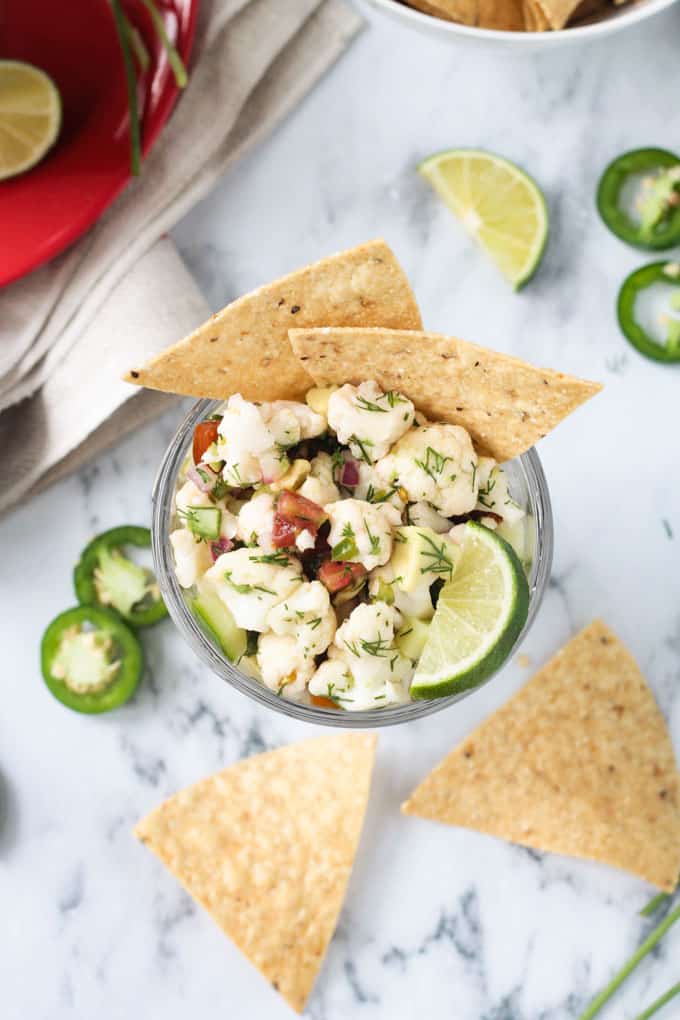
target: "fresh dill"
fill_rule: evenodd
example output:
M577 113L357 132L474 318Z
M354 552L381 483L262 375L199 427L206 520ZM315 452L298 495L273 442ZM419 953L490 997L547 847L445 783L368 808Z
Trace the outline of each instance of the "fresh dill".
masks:
M426 565L420 569L421 574L432 573L442 575L448 575L448 579L451 580L453 573L453 562L447 554L446 548L446 544L443 540L440 546L429 536L423 532L419 532L420 538L427 544L428 548L421 549L420 555L426 559Z
M374 445L374 443L367 439L362 439L355 435L352 435L349 440L349 443L354 445L358 448L360 459L366 463L371 465L372 461L368 449Z
M290 559L286 554L282 552L266 554L256 556L250 555L249 560L253 562L265 564L276 565L285 567L290 565Z
M255 585L247 583L237 583L232 580L232 571L227 571L224 576L225 582L239 594L250 594L256 592L265 593L276 597L276 592L261 585Z
M441 475L447 462L452 461L451 457L445 456L430 446L426 447L426 456L424 460L414 458L416 464L435 482L437 482L437 476Z

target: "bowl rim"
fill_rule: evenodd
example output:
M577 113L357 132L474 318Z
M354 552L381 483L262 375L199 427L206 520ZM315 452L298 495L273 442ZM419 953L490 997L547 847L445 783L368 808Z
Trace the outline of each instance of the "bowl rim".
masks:
M152 488L152 519L151 530L152 552L157 581L171 618L185 640L199 658L210 670L237 690L260 704L289 717L325 726L359 729L395 725L425 717L449 707L490 682L511 658L533 624L548 585L552 563L554 536L552 510L547 483L539 457L534 448L513 460L523 468L532 514L535 520L536 543L529 585L530 597L529 612L523 629L499 670L478 686L445 698L409 702L402 705L351 712L308 705L280 697L257 680L247 676L231 663L210 640L197 622L177 581L169 538L176 478L189 450L195 424L224 404L223 400L202 399L196 402L184 417L164 454Z
M600 21L547 32L523 32L484 28L452 22L417 10L398 0L365 0L374 8L404 21L412 27L430 34L451 38L464 37L477 41L504 42L519 48L543 48L553 45L588 41L614 32L637 23L674 5L679 0L638 0L615 16L609 16Z

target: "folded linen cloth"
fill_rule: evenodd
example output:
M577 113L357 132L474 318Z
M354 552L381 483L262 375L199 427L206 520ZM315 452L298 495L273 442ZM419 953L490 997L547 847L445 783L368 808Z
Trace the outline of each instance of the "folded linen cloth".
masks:
M295 0L294 4L259 0L202 0L189 84L160 139L144 164L142 176L130 185L94 227L69 252L0 292L0 513L79 465L168 406L172 398L133 390L118 379L129 363L146 359L200 323L210 311L169 239L158 239L204 196L230 165L281 121L345 48L361 25L360 17L341 0Z

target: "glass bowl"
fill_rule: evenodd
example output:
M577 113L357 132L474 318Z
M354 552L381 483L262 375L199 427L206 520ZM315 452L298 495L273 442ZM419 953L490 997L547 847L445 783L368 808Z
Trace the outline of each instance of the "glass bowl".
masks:
M449 707L467 696L476 688L448 697L377 709L346 711L308 705L285 699L243 673L229 661L198 624L176 579L169 535L173 527L175 512L173 498L178 474L192 444L194 427L198 422L219 409L223 401L203 400L196 403L185 417L164 456L152 491L152 549L157 579L171 617L186 641L198 656L215 674L242 693L263 705L291 717L322 725L350 728L374 728L415 720ZM515 646L519 644L533 623L549 580L553 548L553 521L547 484L537 453L533 449L504 465L514 499L527 510L527 546L533 552L529 574L530 603L526 624Z

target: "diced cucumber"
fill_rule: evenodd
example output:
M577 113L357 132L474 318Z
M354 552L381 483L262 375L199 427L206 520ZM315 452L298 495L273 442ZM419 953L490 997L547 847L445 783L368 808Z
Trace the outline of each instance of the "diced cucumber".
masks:
M237 626L230 611L216 593L204 587L198 596L192 600L191 606L195 615L211 637L216 641L230 661L237 663L247 650L247 632Z
M222 510L218 507L196 507L188 506L183 512L183 516L190 531L198 537L212 540L219 538L222 516Z

